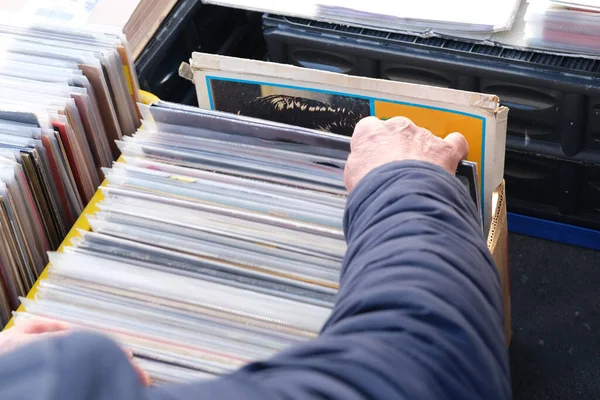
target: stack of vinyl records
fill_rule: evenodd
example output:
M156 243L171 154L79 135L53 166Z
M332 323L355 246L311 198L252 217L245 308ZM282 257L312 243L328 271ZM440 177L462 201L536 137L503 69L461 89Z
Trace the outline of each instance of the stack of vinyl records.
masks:
M350 145L346 137L230 114L161 102L142 109L144 126L132 137L117 142L123 159L104 171L108 182L100 188L102 198L95 206L97 211L87 215L91 231L81 231L61 253L51 253L47 279L41 280L34 298L22 299L26 310L15 314L16 323L33 316L64 321L75 327L105 332L133 351L139 363L158 384L211 378L233 370L250 362L266 358L294 344L315 337L330 314L338 287L339 274L346 247L342 227L346 193L343 184L343 172ZM467 168L471 172L460 175L476 188L476 170Z
M573 1L561 0L530 0L525 17L526 24L525 31L525 40L530 45L557 51L563 50L600 56L600 3L596 0L577 0Z
M118 153L114 141L134 132L140 125L139 111L136 104L139 91L126 41L122 35L49 26L32 26L4 25L0 23L0 157L0 319L4 325L10 317L11 309L18 307L18 297L27 294L48 261L46 251L56 249L96 190L103 178L102 168L110 166Z

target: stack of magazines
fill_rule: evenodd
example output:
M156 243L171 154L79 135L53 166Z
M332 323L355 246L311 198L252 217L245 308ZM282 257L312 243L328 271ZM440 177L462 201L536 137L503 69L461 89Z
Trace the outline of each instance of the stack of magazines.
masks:
M525 39L528 44L532 46L558 51L568 51L600 56L600 3L596 0L576 0L572 1L562 0L530 0L526 15Z
M18 304L18 297L27 294L48 261L46 251L56 249L95 192L103 177L102 168L110 166L118 153L114 141L134 132L140 125L139 111L136 107L138 86L126 41L122 35L52 26L24 26L0 23L0 169L0 320L5 324Z
M156 32L179 0L85 0L1 0L0 5L0 15L11 19L46 23L50 22L79 27L94 25L102 26L104 28L114 28L125 33L128 38L134 59L137 59L148 43L152 41Z
M384 0L361 1L353 0L308 0L295 2L289 1L257 0L203 0L204 3L263 12L351 25L355 26L397 31L426 28L432 30L440 29L456 32L494 32L510 29L520 4L520 0L489 1L475 0L456 0L452 1L426 0L408 3L404 2L391 2Z
M137 360L157 384L214 378L256 360L264 359L294 344L315 337L330 314L338 288L340 270L346 247L342 229L343 213L347 195L343 185L343 172L350 145L347 137L236 115L161 102L141 109L145 122L135 135L117 142L123 159L104 171L107 183L100 188L103 196L87 219L92 230L84 231L59 253L51 253L47 279L41 280L34 299L22 299L26 311L15 313L15 323L34 316L67 322L76 327L104 332L132 350ZM478 180L475 163L462 163L460 175L476 197Z

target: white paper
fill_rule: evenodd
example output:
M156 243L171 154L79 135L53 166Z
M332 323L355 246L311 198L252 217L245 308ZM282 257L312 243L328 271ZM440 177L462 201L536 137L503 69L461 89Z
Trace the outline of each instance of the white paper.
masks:
M204 0L205 3L306 18L326 20L332 22L344 22L362 26L370 26L386 29L397 29L402 23L418 27L439 27L461 31L490 32L510 29L521 0L488 1L476 0L456 0L451 2L440 0L424 0L416 2L391 2L387 0L373 0L366 2L359 0L310 0L299 2L289 2L273 0Z
M80 24L84 23L88 20L99 0L30 0L23 9L23 13L30 15L35 19L46 20L57 22L66 22L74 24Z

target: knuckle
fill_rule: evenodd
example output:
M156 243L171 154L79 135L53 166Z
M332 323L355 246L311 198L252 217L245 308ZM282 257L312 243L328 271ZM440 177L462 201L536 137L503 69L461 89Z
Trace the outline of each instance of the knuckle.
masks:
M350 144L351 153L355 153L360 151L364 151L366 147L371 147L379 145L383 141L383 137L386 132L380 127L375 127L367 131L364 131L357 135L352 137Z
M419 128L415 125L413 121L405 117L394 117L384 122L384 126L390 131L397 133L401 133L409 135L413 135L417 132Z
M469 151L469 147L468 142L465 137L461 134L456 132L451 133L443 140L444 144L452 149L452 159L460 159L464 158L468 155Z
M436 144L433 146L431 154L435 156L441 163L446 164L450 162L456 158L456 154L457 152L452 145L443 141L436 141Z
M368 132L373 129L373 128L378 126L381 125L381 122L377 117L371 116L362 119L357 123L354 129L353 137L357 135L363 134L364 132Z
M378 129L381 125L381 121L378 118L370 116L362 119L357 123L355 127L353 132L352 139L359 138L364 135L368 134L374 130Z
M424 128L418 128L416 132L416 133L422 140L426 140L436 142L440 141L438 140L440 139L436 136L430 131Z
M441 151L445 157L450 158L456 155L457 153L457 149L452 144L442 141L441 144Z
M398 116L389 119L384 122L385 125L392 128L397 129L405 129L410 127L414 127L415 125L412 120L406 117L402 116Z
M460 133L461 143L462 141L462 146L468 154L469 150L469 143L467 139L461 134Z
M467 140L466 140L465 136L460 133L454 133L453 135L455 139L458 142L463 144L467 144Z

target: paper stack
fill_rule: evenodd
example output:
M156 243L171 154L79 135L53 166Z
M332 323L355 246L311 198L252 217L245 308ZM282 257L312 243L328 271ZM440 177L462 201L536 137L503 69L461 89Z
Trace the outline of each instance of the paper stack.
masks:
M433 30L446 30L458 32L493 32L507 30L511 27L521 0L490 1L472 0L456 0L451 2L435 0L425 0L417 2L390 2L386 0L372 0L367 2L359 0L312 0L297 2L266 0L202 0L206 3L303 18L395 31L402 31L425 28Z
M577 0L573 1L559 0L530 0L525 19L526 23L525 30L525 41L531 46L557 51L568 51L600 56L600 0Z
M130 44L133 60L137 59L175 5L179 0L42 0L3 0L0 4L0 14L7 14L11 13L10 18L28 20L38 22L47 22L84 28L89 25L109 27L126 34Z
M77 327L104 332L132 349L140 365L148 371L156 383L209 379L254 361L264 359L293 344L315 337L331 312L346 246L342 229L346 193L343 186L343 172L350 138L262 120L161 102L144 110L144 126L132 137L118 142L124 160L105 170L107 184L101 188L103 199L96 204L98 211L88 216L91 231L82 231L62 253L51 253L48 277L40 282L34 299L23 299L26 311L16 314L16 322L35 316L65 321ZM465 163L467 182L477 188L476 163Z
M96 190L103 177L101 168L110 166L118 152L114 141L134 132L141 125L136 104L138 89L130 54L124 36L50 26L27 26L0 24L0 151L0 320L6 324L11 312L18 304L18 297L27 294L47 262L46 251L56 249Z

